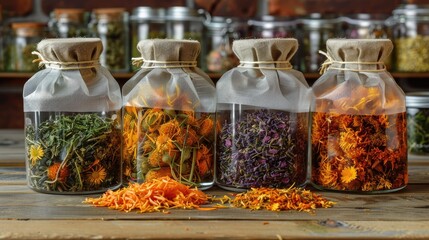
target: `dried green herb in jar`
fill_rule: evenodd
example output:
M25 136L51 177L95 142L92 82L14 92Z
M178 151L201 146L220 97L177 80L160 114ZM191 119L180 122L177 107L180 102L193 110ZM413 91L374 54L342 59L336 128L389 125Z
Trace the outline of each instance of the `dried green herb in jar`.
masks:
M52 17L49 23L50 31L53 36L61 38L80 37L84 37L88 35L87 27L86 16L84 9L76 8L56 8L52 13Z
M27 173L30 187L37 191L59 193L103 191L113 186L119 186L121 182L121 176L120 125L116 113L105 116L94 114L59 114L44 113L26 113L27 118L34 121L42 119L37 129L31 124L26 126L26 155L28 171Z
M422 155L429 154L429 93L425 92L413 92L407 94L406 98L407 116L407 129L408 151L411 154L415 154Z
M110 70L116 72L125 72L129 70L129 33L127 15L124 9L118 8L110 8L104 9L94 9L94 18L91 24L90 24L94 37L99 37L103 43L103 52L100 58L101 64Z
M13 23L11 26L12 30L12 34L7 41L6 53L5 62L5 71L28 72L34 72L38 70L38 65L33 63L34 57L31 53L36 49L37 43L41 41L44 36L43 31L45 26L41 23L31 22L21 22L17 23Z
M419 35L414 37L400 38L396 39L394 43L396 51L396 70L406 72L425 72L429 71L429 36L423 36Z
M78 194L100 192L119 187L121 183L121 120L120 115L121 101L119 85L107 70L99 64L98 60L102 49L102 44L99 38L56 38L42 40L37 46L37 50L33 53L39 57L36 61L42 63L44 68L36 73L24 84L23 95L25 122L25 141L27 180L29 187L35 191L47 193Z

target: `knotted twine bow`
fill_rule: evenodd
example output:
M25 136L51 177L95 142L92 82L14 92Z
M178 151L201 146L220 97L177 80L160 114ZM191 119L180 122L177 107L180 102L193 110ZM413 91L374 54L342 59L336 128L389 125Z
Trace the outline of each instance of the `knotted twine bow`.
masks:
M384 62L366 62L354 61L356 62L350 61L337 61L332 58L329 54L320 50L319 49L319 53L323 55L327 58L322 64L319 72L320 74L324 74L328 69L332 69L350 71L361 72L359 71L370 72L381 72L386 70L386 65L385 67ZM368 65L382 65L382 69L367 69L363 70L359 69L344 68L338 67L334 67L330 66L333 64L347 64Z
M100 65L99 60L82 61L68 62L52 61L48 61L44 58L40 52L34 51L31 53L38 56L39 57L31 62L35 63L39 62L39 67L40 69L43 65L47 68L57 69L66 70L71 70L86 69L93 68L99 65Z

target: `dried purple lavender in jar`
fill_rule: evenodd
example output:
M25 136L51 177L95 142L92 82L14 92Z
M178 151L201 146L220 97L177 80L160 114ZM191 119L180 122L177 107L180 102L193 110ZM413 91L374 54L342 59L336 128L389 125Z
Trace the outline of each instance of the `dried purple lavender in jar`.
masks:
M218 138L217 165L217 184L224 188L232 190L247 189L253 187L268 187L281 188L293 185L302 185L306 183L307 163L307 144L308 130L307 125L308 113L292 113L284 111L260 109L261 110L248 110L241 113L241 118L235 121L229 121L230 111L224 111L219 114L220 119L223 126Z
M308 134L308 119L312 93L302 73L293 69L290 62L298 47L297 39L275 39L253 39L237 40L233 42L233 49L240 61L239 65L223 74L216 85L217 105L216 117L217 125L216 174L216 184L225 189L235 191L242 191L254 187L264 187L283 188L291 186L304 186L307 180Z

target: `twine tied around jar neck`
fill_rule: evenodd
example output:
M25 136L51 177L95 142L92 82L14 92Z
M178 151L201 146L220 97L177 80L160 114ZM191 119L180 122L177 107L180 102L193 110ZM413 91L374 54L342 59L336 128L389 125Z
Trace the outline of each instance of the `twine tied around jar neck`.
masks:
M329 69L341 70L348 71L361 72L359 71L368 72L382 72L386 70L386 66L385 66L384 62L370 62L350 61L337 61L335 60L326 52L319 50L319 53L323 55L327 58L321 65L319 73L323 74ZM342 67L333 67L332 64L346 64L367 65L382 65L382 68L378 69L364 69L366 70L350 68Z
M137 66L137 67L141 65L141 68L144 69L165 68L188 68L197 67L197 61L163 61L151 60L147 60L141 57L137 58L132 58L132 65ZM144 63L149 63L156 64L151 66L146 66L142 64Z
M274 70L287 70L294 69L289 61L240 61L240 64L236 67L247 68L257 69ZM275 64L275 67L267 66L260 66L265 64ZM245 64L250 64L259 65L257 66L249 66ZM277 65L282 65L282 64L286 66L284 67L280 67Z
M63 70L73 70L88 69L96 67L100 65L100 64L99 60L81 61L68 62L52 61L45 60L41 53L37 51L33 51L32 54L38 56L38 58L33 60L32 62L34 63L38 62L39 64L39 68L43 66L47 68Z

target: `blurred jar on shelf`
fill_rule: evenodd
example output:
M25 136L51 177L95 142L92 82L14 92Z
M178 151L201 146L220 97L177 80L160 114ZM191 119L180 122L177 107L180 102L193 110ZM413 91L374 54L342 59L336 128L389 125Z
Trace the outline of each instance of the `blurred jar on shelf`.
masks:
M166 24L167 28L167 37L173 39L189 39L201 41L203 37L204 21L210 21L210 17L208 13L201 9L197 10L196 9L179 6L167 8L167 20Z
M318 72L321 65L325 60L325 56L322 55L317 51L326 49L326 41L330 38L337 36L339 28L339 23L336 17L332 15L323 16L319 13L313 13L297 20L299 30L296 35L299 41L300 48L297 53L299 69L304 72Z
M73 8L57 8L51 13L51 17L49 23L48 22L51 35L58 38L83 37L88 36L87 25L87 19L88 17L84 10L85 9Z
M362 13L346 16L341 17L341 21L345 23L345 37L355 39L370 39L385 38L389 38L389 30L386 21L389 16L382 14L371 14Z
M298 38L297 33L297 21L292 18L288 17L283 17L266 15L259 17L255 18L248 21L249 29L251 36L255 38ZM299 54L296 54L290 62L296 69L300 69L299 66Z
M165 9L161 8L142 7L138 7L134 9L130 18L131 28L131 35L132 57L140 56L140 53L135 46L142 40L149 39L162 39L166 38L167 34L165 25L166 19Z
M204 69L212 73L223 73L239 64L238 59L232 51L232 41L244 38L248 36L248 27L247 20L237 18L219 17L213 17L210 22L206 22L206 48L205 52L207 53Z
M0 71L3 71L4 69L4 38L5 34L3 24L3 12L2 5L0 5Z
M92 19L89 25L92 37L97 37L101 39L103 46L103 51L100 57L100 63L111 71L114 72L128 72L130 67L129 26L129 17L127 12L122 8L101 8L97 9L94 9L92 13Z
M417 92L411 92L407 93L406 98L407 124L407 139L408 153L414 155L420 155L425 156L429 155L429 92L421 91Z
M5 52L5 70L12 72L34 72L38 70L38 64L32 62L36 57L31 53L36 50L37 44L39 42L44 38L48 36L47 31L46 24L38 22L15 22L11 24L11 34L6 37L5 44L6 45Z
M204 35L204 22L207 21L209 22L211 17L209 13L202 9L195 9L186 7L178 6L167 8L166 17L167 38L171 39L182 40L196 40L200 42L201 46L205 46ZM198 58L198 63L199 67L203 68L204 64L205 49L201 48L201 53Z
M142 7L138 7L134 9L130 17L131 35L131 57L135 57L140 56L140 53L136 47L139 41L147 39L162 39L166 38L167 34L166 27L166 18L165 9L161 8ZM139 69L135 66L132 66L133 70Z
M248 21L249 25L252 36L256 38L282 38L295 37L295 33L296 23L292 18L286 17L282 17L272 16L267 15L259 18L251 19Z
M370 14L362 13L346 16L340 18L344 28L344 37L351 39L384 39L391 38L391 30L388 25L388 20L389 16L384 14ZM386 68L390 71L392 63L390 55L385 61Z
M429 70L429 5L404 4L393 10L393 15L391 19L389 19L389 24L393 26L393 38L395 47L394 52L394 69L399 72L428 72Z

